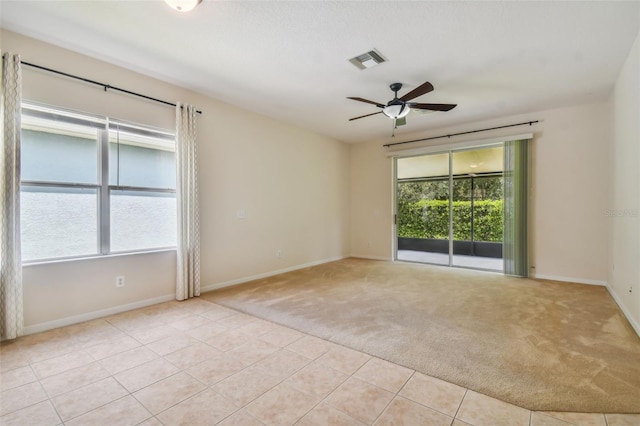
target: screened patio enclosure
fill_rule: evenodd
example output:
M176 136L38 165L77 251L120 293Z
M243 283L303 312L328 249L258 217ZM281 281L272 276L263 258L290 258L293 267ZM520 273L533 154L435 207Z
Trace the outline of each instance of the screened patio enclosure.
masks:
M499 271L503 271L504 195L504 147L500 145L396 159L397 243L396 259L400 260Z

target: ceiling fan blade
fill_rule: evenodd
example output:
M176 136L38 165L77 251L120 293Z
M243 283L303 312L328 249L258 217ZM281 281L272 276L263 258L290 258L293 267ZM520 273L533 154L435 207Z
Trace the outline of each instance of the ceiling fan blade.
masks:
M375 105L378 107L383 108L387 105L382 104L358 97L347 97L347 99L355 100L358 101Z
M433 84L426 82L421 85L399 98L401 100L406 102L422 95L430 92L434 90Z
M458 104L446 104L424 103L409 103L410 108L414 109L418 109L438 111L448 111L456 107Z
M356 120L358 119L367 117L378 114L382 113L382 111L378 111L380 112L377 112L361 116L355 117L348 120L350 121Z

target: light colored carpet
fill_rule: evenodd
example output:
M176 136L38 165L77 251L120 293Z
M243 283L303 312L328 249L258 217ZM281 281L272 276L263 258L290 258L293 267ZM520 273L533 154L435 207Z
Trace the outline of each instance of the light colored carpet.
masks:
M503 275L423 265L377 261L349 258L203 294L206 299L367 353L532 410L619 413L640 413L640 340L604 287L508 277Z

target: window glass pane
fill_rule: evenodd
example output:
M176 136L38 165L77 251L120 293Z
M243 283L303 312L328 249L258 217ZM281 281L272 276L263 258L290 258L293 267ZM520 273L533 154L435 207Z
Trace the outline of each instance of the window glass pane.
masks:
M130 186L151 188L176 189L175 145L174 141L129 133L110 129L109 136L109 184L115 186Z
M432 177L446 177L449 173L449 153L444 153L442 154L431 154L414 157L402 158L397 159L397 176L398 180Z
M22 257L24 261L53 258L97 254L98 250L97 205L97 191L92 189L58 188L23 186L21 193L21 221Z
M475 233L473 238L477 241L482 241L503 243L503 180L502 176L474 178L474 199L476 200L474 204L474 227Z
M26 261L68 258L99 254L103 245L110 252L134 251L176 246L176 201L174 192L167 193L176 189L175 138L171 131L33 103L25 102L22 106L22 157L21 179L23 183L21 197L22 257ZM110 215L101 216L100 211L102 190L99 185L128 187L110 191L103 207L110 209ZM108 150L109 170L103 170L102 165L108 162L101 155L103 149ZM111 238L101 242L101 229Z
M452 193L453 199L452 211L453 217L453 237L454 241L471 241L471 179L463 178L455 178L453 181L453 189Z
M98 184L98 146L97 139L98 129L79 125L60 123L41 119L36 127L26 116L27 123L23 124L21 144L21 179L28 181L92 184Z
M469 175L473 175L503 171L503 146L496 146L498 147L479 148L455 152L453 154L453 172L454 176Z
M162 247L174 247L176 243L177 226L176 217L176 198L174 193L111 190L111 252L157 248Z

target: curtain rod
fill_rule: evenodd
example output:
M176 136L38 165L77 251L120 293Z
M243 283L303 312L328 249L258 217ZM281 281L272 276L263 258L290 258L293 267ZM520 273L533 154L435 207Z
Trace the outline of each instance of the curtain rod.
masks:
M117 91L166 105L176 107L176 104L171 102L166 101L124 89L107 84L68 73L23 61L21 61L21 64L31 67L49 72L71 78L99 86L103 87L104 91L111 90ZM197 114L202 114L202 111L196 110Z
M403 142L393 143L383 145L383 147L388 147L405 144L431 140L443 138L449 138L455 136L475 133L493 130L512 127L524 125L531 125L540 121L535 119L535 121L531 121L501 126L470 131L438 136L426 138L407 141Z

